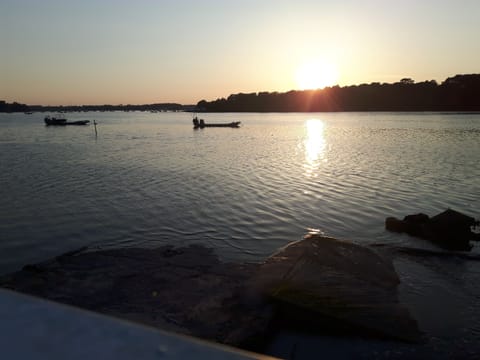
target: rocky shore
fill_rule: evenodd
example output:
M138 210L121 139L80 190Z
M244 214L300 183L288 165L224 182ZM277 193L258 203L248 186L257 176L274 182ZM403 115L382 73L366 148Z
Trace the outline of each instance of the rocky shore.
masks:
M423 337L410 313L398 302L397 287L400 283L391 261L368 248L345 241L314 235L285 247L260 264L229 263L220 261L212 249L201 246L177 247L165 246L154 249L133 248L96 251L85 249L65 254L45 262L25 266L23 270L0 277L0 286L67 304L177 332L257 351L261 350L279 328L298 328L321 334L341 335L346 334L370 338L392 339L416 343L423 341Z
M471 231L480 227L480 221L476 220L472 217L451 209L448 209L432 217L422 213L407 215L401 220L394 217L387 217L385 221L385 228L390 231L400 233L406 233L411 236L422 238L430 241L443 249L455 251L470 251L473 247L470 241L480 241L480 233Z

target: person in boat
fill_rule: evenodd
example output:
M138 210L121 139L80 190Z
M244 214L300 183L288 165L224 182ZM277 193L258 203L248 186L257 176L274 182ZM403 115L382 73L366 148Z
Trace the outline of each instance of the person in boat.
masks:
M195 116L193 119L193 121L194 127L198 127L199 125L199 121L197 117Z

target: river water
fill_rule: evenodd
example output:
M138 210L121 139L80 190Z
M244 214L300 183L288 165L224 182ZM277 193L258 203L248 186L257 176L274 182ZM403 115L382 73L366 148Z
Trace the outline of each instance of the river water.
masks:
M119 247L149 247L166 244L181 245L200 243L214 248L224 260L260 261L288 242L301 239L307 232L318 232L364 244L384 244L429 249L437 248L426 241L387 232L384 228L384 218L422 212L433 216L449 207L480 219L480 114L436 113L381 113L201 114L207 122L242 121L240 129L216 128L193 130L191 113L107 112L65 114L69 120L94 119L99 123L97 137L92 126L46 127L43 123L44 114L0 114L0 273L18 270L25 264L43 260L86 245L100 248ZM430 298L449 293L456 305L463 308L459 327L474 334L468 340L480 339L480 326L469 327L466 321L480 311L480 290L470 282L480 283L478 262L457 259L440 264L426 264L406 259L396 261L407 288L405 302L413 301L417 318L425 317L425 327L432 326L434 316L424 314L429 305L417 300L421 294L430 291ZM419 270L428 277L416 281ZM480 254L479 243L471 253ZM439 330L439 337L450 332Z

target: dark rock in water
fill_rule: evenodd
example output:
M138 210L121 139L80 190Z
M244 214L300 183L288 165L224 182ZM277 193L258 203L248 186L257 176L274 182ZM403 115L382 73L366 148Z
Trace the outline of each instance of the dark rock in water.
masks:
M450 250L454 250L469 251L473 247L469 244L471 240L479 240L480 236L471 230L480 223L473 218L451 209L447 210L431 218L425 214L406 215L402 221L392 217L387 217L385 223L386 230L403 233L404 232L410 235L430 240L443 248Z
M279 305L282 312L288 322L307 323L311 329L322 327L350 329L353 333L398 339L411 342L419 342L423 339L415 321L411 317L408 311L398 303L396 290L400 281L391 262L386 260L370 249L348 242L317 235L313 235L287 246L269 258L260 268L253 285Z
M408 225L405 221L397 219L398 218L392 217L387 217L385 223L386 228L391 231L400 233L407 232L408 232Z
M422 236L424 232L424 227L430 219L428 215L421 213L417 214L405 216L403 220L400 220L393 217L387 217L385 223L386 229L395 232L403 233L404 232L410 235L415 236Z
M428 223L430 219L428 215L421 213L417 214L404 216L403 223L407 224L407 233L413 236L419 236L423 234L424 229L424 225Z
M451 209L447 209L447 210L431 218L427 225L426 229L427 235L431 237L438 236L446 241L452 240L456 238L472 240L474 239L474 233L472 233L471 229L480 223L473 218Z

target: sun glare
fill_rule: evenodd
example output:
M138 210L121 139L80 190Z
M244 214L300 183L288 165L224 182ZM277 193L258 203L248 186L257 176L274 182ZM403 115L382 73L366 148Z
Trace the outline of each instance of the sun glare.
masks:
M316 162L321 159L326 146L324 131L324 122L320 120L316 119L309 119L306 123L306 138L304 143L306 160L310 168L315 165Z
M338 76L338 72L335 66L331 63L325 61L317 60L303 63L298 69L296 75L296 81L297 85L301 90L314 89L318 89L337 84Z

